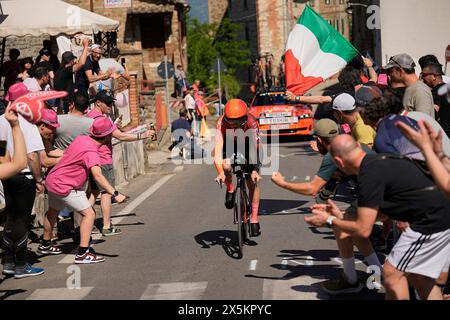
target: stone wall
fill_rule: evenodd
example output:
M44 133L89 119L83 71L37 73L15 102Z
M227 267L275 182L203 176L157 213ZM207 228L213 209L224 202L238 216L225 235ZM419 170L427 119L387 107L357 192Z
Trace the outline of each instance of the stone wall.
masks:
M19 49L21 53L19 59L24 59L22 58L30 57L34 59L39 55L39 51L42 47L42 41L50 39L50 36L46 36L36 37L26 36L28 37L23 37L19 38L15 37L8 37L6 42L5 51L5 61L9 60L8 59L9 50L13 48Z

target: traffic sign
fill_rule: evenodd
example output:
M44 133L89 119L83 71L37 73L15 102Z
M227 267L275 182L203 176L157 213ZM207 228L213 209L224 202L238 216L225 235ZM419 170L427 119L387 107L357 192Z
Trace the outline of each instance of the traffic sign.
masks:
M167 79L166 76L166 70L165 63L164 61L158 66L157 70L157 74L162 78L166 80L171 78L173 77L175 72L174 65L170 63L167 63Z
M217 57L214 61L211 67L211 72L215 73L219 73L219 68L221 73L227 72L227 69L224 63L220 58L221 57Z
M449 44L446 50L446 55L445 53L446 61L449 62L450 62L450 46Z

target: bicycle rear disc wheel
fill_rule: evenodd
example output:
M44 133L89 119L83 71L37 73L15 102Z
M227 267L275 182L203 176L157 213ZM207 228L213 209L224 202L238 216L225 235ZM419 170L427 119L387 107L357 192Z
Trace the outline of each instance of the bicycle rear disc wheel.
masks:
M236 201L235 210L237 210L237 215L238 247L238 257L241 258L243 257L243 250L246 234L246 230L244 222L245 204L245 202L243 198L242 190L239 190L239 193L236 197Z

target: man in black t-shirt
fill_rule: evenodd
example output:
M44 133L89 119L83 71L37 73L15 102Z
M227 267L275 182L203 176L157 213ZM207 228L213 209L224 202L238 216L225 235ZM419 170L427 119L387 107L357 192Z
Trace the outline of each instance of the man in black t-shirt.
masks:
M368 238L379 213L384 214L395 220L408 222L410 226L401 236L389 255L383 267L384 284L387 299L409 299L408 280L412 283L422 299L433 299L442 300L442 293L434 283L443 270L448 268L450 257L450 203L443 193L439 191L431 179L411 161L386 155L367 155L356 142L353 138L347 135L341 135L333 140L330 151L337 166L346 173L358 175L358 186L359 192L357 216L355 221L346 221L342 219L342 213L331 200L328 205L313 205L313 216L306 217L305 221L317 227L327 225L351 234L355 237Z
M68 92L68 98L73 100L75 91L74 88L74 79L73 75L85 65L89 50L89 39L85 38L83 41L83 51L77 63L77 59L72 52L68 51L63 53L62 58L61 66L58 70L55 75L54 84L54 89L58 91L64 91ZM64 114L68 112L68 105L63 105L61 99L58 98L57 105L60 110L64 110Z
M434 102L434 106L437 112L438 116L437 118L439 123L443 128L445 133L450 137L450 102L446 98L439 95L438 92L440 88L446 85L443 80L443 76L442 65L435 63L430 63L422 68L421 78L425 84L426 84L432 89L432 93Z
M76 89L81 93L88 95L88 91L91 84L97 81L102 80L106 80L110 78L113 73L113 70L109 70L105 73L101 73L99 64L102 54L102 48L98 45L93 45L91 48L91 54L87 57L86 62L82 68L76 72L75 83Z
M51 53L51 52L46 49L42 49L39 51L39 55L37 59L38 62L34 64L31 70L30 71L30 76L34 77L36 69L41 67L46 69L47 70L50 77L50 86L53 87L54 79L54 71L53 66L50 61Z

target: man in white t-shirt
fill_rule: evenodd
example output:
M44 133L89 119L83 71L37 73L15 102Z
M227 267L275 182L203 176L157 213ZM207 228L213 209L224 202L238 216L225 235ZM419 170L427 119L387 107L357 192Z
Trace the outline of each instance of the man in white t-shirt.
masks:
M3 243L5 250L3 260L3 273L7 275L14 275L15 278L20 278L40 275L44 273L44 269L31 267L26 261L28 233L32 209L37 191L41 193L44 192L43 176L39 154L44 148L42 140L37 127L29 122L19 115L19 124L23 133L26 144L28 165L22 172L11 178L2 181L4 188L6 204L6 220L3 238ZM14 154L14 149L11 129L3 114L0 118L0 140L6 140L8 153L11 158Z
M193 131L194 136L198 136L198 130L196 130L197 125L196 116L196 103L194 97L194 89L193 87L189 87L186 95L184 99L186 110L187 108L188 114L188 119L191 124Z
M50 82L50 76L47 69L42 67L38 67L34 72L34 77L32 78L28 78L23 81L23 83L27 88L29 91L34 92L42 91Z
M127 68L125 65L121 65L118 61L120 57L120 51L117 47L110 50L110 58L104 58L99 60L100 68L102 72L106 72L111 69L115 75L116 74L115 78L123 77L125 79L129 81L131 79ZM103 84L103 89L108 90L112 90L112 82L111 78L106 80L101 80L102 86Z

